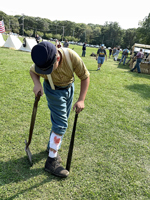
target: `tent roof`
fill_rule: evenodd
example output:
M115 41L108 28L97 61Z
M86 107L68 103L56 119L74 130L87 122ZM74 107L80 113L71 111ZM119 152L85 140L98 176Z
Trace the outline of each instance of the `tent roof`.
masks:
M135 43L133 46L133 47L137 47L146 49L150 49L150 45L141 44Z

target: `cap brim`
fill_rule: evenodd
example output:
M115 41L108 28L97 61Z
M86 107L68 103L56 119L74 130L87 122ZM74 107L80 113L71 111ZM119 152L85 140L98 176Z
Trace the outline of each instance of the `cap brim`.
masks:
M51 74L53 70L53 65L51 66L46 70L45 71L40 69L36 64L35 67L35 72L39 74Z

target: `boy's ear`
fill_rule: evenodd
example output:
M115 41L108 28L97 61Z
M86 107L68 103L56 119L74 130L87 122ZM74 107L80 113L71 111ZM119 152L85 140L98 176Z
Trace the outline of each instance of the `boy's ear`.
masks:
M57 60L59 63L60 60L60 56L57 56Z

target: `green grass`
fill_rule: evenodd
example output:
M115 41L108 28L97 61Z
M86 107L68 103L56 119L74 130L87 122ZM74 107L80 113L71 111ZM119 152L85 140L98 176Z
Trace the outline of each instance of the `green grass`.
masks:
M33 83L29 74L29 69L32 63L30 53L12 50L5 48L0 48L0 69L1 73L0 80L0 131L0 199L6 200L15 199L19 200L42 199L46 200L53 199L68 200L72 199L77 200L83 199L100 200L117 200L121 199L128 200L146 200L150 199L150 75L144 74L130 73L128 66L120 65L118 68L118 62L114 62L112 58L103 64L101 71L96 71L97 65L95 58L89 57L92 52L96 53L97 49L91 48L87 48L87 52L86 56L83 60L87 67L90 73L90 84L85 103L85 108L79 116L77 125L75 142L70 174L67 179L60 179L44 171L44 165L47 157L46 148L49 137L49 133L51 125L45 94L39 102L32 142L30 148L33 155L34 166L30 167L24 148L25 148L24 140L28 138L30 123L34 100L33 87ZM64 137L60 153L63 160L62 165L65 166L75 113L71 111L68 128ZM74 103L78 98L80 85L80 81L76 77L75 84L75 89ZM80 56L82 52L82 47L76 46L71 46Z

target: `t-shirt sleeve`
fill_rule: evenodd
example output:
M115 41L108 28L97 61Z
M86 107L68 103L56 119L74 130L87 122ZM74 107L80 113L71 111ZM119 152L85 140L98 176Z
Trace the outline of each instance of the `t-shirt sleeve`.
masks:
M41 74L36 73L35 70L35 64L34 64L30 67L30 71L31 71L39 76L43 77L43 78L47 79L47 75Z
M84 80L89 77L90 74L81 58L80 57L76 52L72 51L70 53L70 57L72 62L73 70L77 76L78 76L80 80Z

